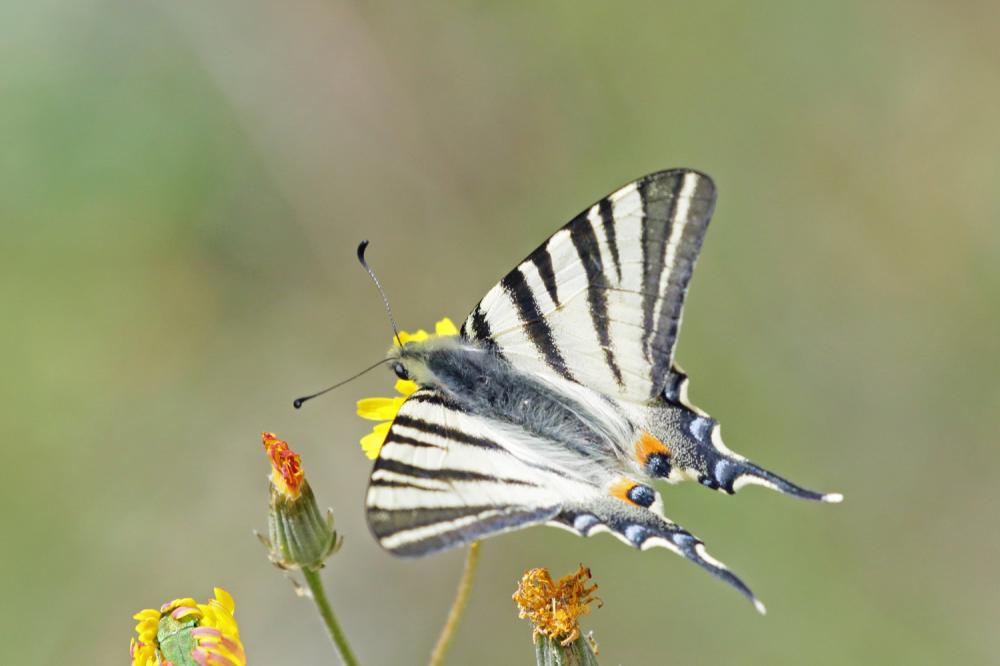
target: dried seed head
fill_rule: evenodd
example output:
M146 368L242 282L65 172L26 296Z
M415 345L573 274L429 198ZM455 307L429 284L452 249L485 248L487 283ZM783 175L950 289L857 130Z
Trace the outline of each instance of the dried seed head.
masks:
M519 616L532 622L535 636L542 635L568 646L580 636L579 617L590 612L590 604L596 601L599 608L603 603L593 595L598 586L594 584L587 586L592 576L589 569L580 564L578 571L554 582L548 570L544 568L531 569L524 574L513 597L519 608Z

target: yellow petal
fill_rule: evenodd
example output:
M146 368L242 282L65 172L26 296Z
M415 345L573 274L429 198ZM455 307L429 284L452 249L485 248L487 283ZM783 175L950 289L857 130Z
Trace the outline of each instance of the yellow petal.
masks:
M233 598L225 589L217 587L214 590L215 599L231 614L234 613L235 605Z
M423 341L429 338L429 334L423 329L419 329L412 333L404 331L399 331L399 340L404 344L413 341Z
M362 437L360 441L363 450L369 459L376 459L387 436L391 423L385 422L374 426L372 432Z
M453 322L449 318L445 317L436 323L435 328L436 335L441 336L451 336L458 335L459 331Z
M404 399L399 397L391 398L376 397L363 399L357 402L357 414L361 417L369 420L382 421L390 421L396 416Z
M403 395L408 397L417 390L418 386L414 381L408 380L398 379L394 385L396 390Z

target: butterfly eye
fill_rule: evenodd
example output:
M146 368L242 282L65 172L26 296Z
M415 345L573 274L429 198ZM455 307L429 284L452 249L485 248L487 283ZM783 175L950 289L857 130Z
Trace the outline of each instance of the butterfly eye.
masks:
M402 363L396 362L393 367L393 370L398 377L403 380L409 380L410 376L405 368Z

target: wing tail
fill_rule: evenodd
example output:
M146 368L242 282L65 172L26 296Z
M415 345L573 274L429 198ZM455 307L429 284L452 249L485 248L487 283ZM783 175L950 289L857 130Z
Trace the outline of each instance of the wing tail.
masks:
M732 493L747 485L760 485L784 494L803 499L833 503L840 503L843 499L843 495L839 493L823 493L804 488L748 460L729 457L721 457L713 467L713 481L724 491Z
M564 509L549 524L567 529L581 536L589 536L602 532L608 532L627 544L642 550L658 547L665 548L683 557L733 587L749 600L761 614L766 612L765 607L746 584L723 564L708 553L703 542L678 525L648 509L638 507L610 498L606 498L583 507Z
M669 465L647 468L652 474L677 480L678 475L670 476L675 467L682 473L680 478L695 478L705 487L731 494L748 485L760 485L784 494L804 499L836 503L843 500L841 493L823 493L807 489L786 479L731 451L722 440L720 423L690 402L687 395L688 377L675 365L671 372L661 400L650 408L649 416L653 426L653 435L668 445L671 452Z

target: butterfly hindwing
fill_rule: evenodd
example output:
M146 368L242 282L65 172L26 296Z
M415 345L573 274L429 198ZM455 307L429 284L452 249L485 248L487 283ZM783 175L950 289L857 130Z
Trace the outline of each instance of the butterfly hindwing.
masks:
M660 394L666 383L678 331L685 292L714 207L715 189L711 179L696 171L677 169L651 174L629 184L589 207L546 241L488 292L462 325L463 336L498 351L520 368L555 372L611 396L644 402Z
M651 488L622 476L621 471L592 460L588 475L578 475L569 465L546 456L547 447L559 447L559 442L545 442L469 412L432 388L422 388L405 400L389 431L372 474L366 501L369 525L382 546L400 556L419 556L459 546L496 534L541 523L562 527L584 537L607 531L638 550L663 546L728 582L758 604L745 584L706 552L701 541L662 515L662 498ZM615 489L642 490L647 499L630 492L619 492Z
M765 612L764 607L745 583L721 562L709 555L702 541L680 526L654 511L609 498L601 498L583 505L568 504L547 524L569 530L580 536L588 537L601 532L608 532L630 546L643 550L654 548L665 548L691 561L709 573L721 579L735 588L751 601L760 612Z

